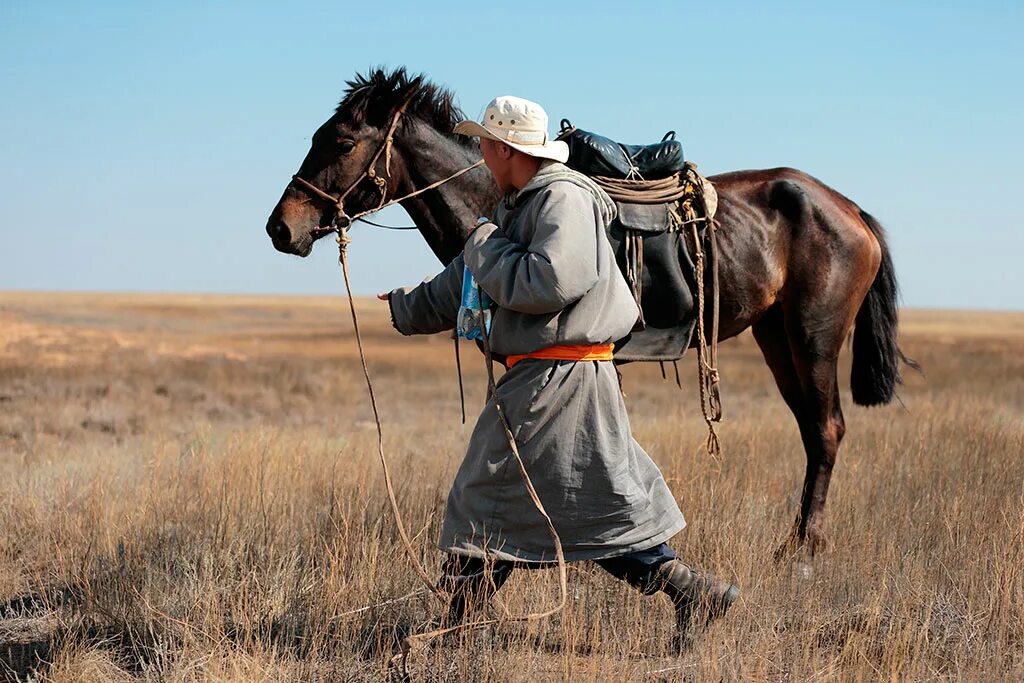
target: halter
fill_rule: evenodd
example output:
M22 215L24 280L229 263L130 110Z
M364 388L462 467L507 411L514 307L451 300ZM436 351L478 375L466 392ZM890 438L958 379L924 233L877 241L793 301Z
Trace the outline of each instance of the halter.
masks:
M435 188L483 164L481 160L421 189L389 201L387 197L388 185L391 179L390 168L394 135L402 115L416 93L415 89L394 113L383 141L374 154L363 173L352 182L340 196L336 197L296 174L292 176L291 183L315 198L334 208L334 215L329 229L341 232L346 231L353 222L387 207L418 195ZM376 207L349 216L345 211L344 200L367 177L373 181L380 195L380 199ZM384 177L377 174L376 165L382 155L384 156Z

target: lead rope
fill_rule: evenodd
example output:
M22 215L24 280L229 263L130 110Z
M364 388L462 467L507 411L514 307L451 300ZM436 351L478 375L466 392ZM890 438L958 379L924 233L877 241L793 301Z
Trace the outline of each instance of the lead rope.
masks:
M462 630L478 629L505 621L522 622L533 622L549 617L561 611L567 600L567 570L560 538L533 485L520 454L511 429L497 398L492 359L488 336L485 332L482 336L485 360L488 372L488 395L493 398L496 412L502 425L510 448L516 460L520 474L532 502L545 521L554 544L559 576L560 599L557 605L549 610L503 619L486 619L438 629L406 637L402 643L401 663L404 675L408 675L407 666L408 656L416 647L442 635ZM383 468L385 483L392 512L404 547L419 577L430 592L450 601L450 595L433 582L420 562L407 533L399 510L387 460L384 453L382 428L374 392L365 357L351 288L347 262L347 248L352 240L347 234L347 229L339 226L337 236L339 255L351 316L362 368L368 391L377 432L378 455Z
M388 201L383 201L375 208L359 212L352 216L348 216L344 211L343 201L344 197L338 198L322 190L315 185L297 175L293 176L292 181L311 194L335 207L338 218L344 217L349 223L357 221L369 222L362 217L369 215L436 188L484 164L482 159L455 172L450 175L423 188L414 191L401 197ZM415 225L411 228L384 226L377 226L393 229L415 229ZM368 175L364 174L359 180ZM343 226L339 223L339 229Z
M559 586L560 596L558 604L546 611L531 613L520 616L508 616L503 619L491 618L438 629L425 633L407 637L402 644L402 666L404 675L408 675L407 666L408 655L412 652L413 648L437 637L462 630L478 629L506 621L517 622L532 622L547 618L561 611L565 606L567 599L567 570L560 538L533 485L518 448L512 431L497 396L493 367L493 361L487 330L483 330L481 337L488 377L488 396L494 403L495 409L504 431L508 444L517 464L520 475L533 504L545 521L553 541L559 576ZM481 317L483 321L482 297L477 286Z
M434 594L447 599L447 594L432 581L416 555L399 511L388 464L384 454L382 428L372 383L368 370L351 289L347 261L347 248L352 240L347 234L347 229L338 228L337 241L339 248L339 261L341 265L356 340L363 372L367 387L377 432L378 455L383 468L385 484L389 500L401 540L417 574L426 587Z

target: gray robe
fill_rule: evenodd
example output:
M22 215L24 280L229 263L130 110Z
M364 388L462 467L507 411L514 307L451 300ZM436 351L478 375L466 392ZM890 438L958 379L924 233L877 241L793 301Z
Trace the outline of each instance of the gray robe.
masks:
M496 303L489 340L494 353L505 355L526 353L557 344L597 344L614 342L629 333L640 312L617 266L605 230L615 211L613 202L591 180L556 162L547 162L525 188L501 201L493 221L474 230L461 254L443 272L417 286L391 291L390 304L394 327L404 334L434 333L454 328L460 303L463 267L467 265L479 284ZM530 477L560 536L567 561L610 557L656 546L682 529L686 523L658 468L633 438L612 362L526 359L516 364L497 382L496 395L509 421ZM554 560L553 543L545 523L529 498L491 400L484 406L450 492L439 545L442 550L467 555L536 562Z

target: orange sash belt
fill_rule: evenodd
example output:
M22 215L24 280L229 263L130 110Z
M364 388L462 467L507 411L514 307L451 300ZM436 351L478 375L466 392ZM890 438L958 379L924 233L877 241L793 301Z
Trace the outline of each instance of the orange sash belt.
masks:
M588 360L613 360L613 344L609 344L583 345L557 345L544 348L530 353L518 355L511 355L506 358L506 364L509 369L519 361L529 358L552 360L571 360L575 361Z

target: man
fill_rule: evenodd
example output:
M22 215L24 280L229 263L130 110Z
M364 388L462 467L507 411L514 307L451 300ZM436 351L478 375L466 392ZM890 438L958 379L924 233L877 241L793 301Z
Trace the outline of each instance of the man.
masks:
M488 339L493 353L506 358L507 369L495 389L533 483L560 536L566 561L591 560L648 595L663 590L675 603L680 634L687 635L698 606L710 619L721 614L739 597L738 588L685 565L665 542L685 526L684 518L656 465L633 438L612 360L612 343L630 333L640 311L618 267L605 230L617 207L592 180L566 167L567 144L548 139L546 112L536 103L506 95L490 102L481 122L462 121L454 132L479 138L484 160L504 196L491 221L483 221L470 233L462 253L443 272L417 286L379 295L389 301L394 327L403 334L427 334L455 328L465 266L496 305ZM448 553L444 583L454 594L448 619L462 620L470 602L482 602L501 586L516 566L548 566L554 559L553 541L521 478L491 398L482 411L448 498L439 547Z

